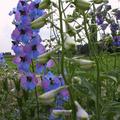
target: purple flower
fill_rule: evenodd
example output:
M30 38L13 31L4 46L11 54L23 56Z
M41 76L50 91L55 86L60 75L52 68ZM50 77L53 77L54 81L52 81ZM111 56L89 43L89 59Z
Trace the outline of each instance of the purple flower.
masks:
M42 77L42 88L43 88L45 92L55 89L61 86L61 80L60 82L59 77L55 76L52 72L49 71L47 74Z
M31 42L24 47L24 50L29 58L34 59L38 58L37 57L45 52L45 47L41 44L39 39L36 39L36 37L32 39Z
M102 30L104 31L106 29L108 25L107 23L104 23L100 25Z
M117 20L120 20L120 10L117 9L114 14Z
M0 53L0 65L2 65L6 62L5 61L3 54L4 53Z
M30 73L27 74L22 76L21 75L20 82L20 83L23 89L28 90L33 90L36 86L38 81L34 74Z
M118 23L117 25L114 21L112 24L111 22L110 28L113 33L115 33L119 28Z
M96 23L99 25L103 24L104 20L103 16L101 14L97 14Z
M12 49L16 55L17 56L21 55L22 53L23 55L23 46L19 45L19 42L17 41L12 41L13 45L12 44Z
M105 5L105 10L107 11L111 10L111 5Z
M50 59L47 63L46 67L48 68L52 68L55 64L54 60Z
M13 32L11 36L13 40L14 40L25 43L25 44L29 43L32 37L32 30L28 28L24 29L20 29L16 28Z
M36 71L34 71L38 74L39 74L43 73L46 69L46 66L38 63L36 65Z
M43 10L39 9L39 3L42 1L40 0L34 0L36 1L32 2L31 3L29 6L30 13L30 17L32 21L45 14L45 12Z
M113 45L118 46L120 46L120 36L113 36Z
M18 68L20 72L29 72L30 71L30 67L31 59L29 59L26 55L22 55L20 56L14 57L16 58L12 61L19 66L18 67Z

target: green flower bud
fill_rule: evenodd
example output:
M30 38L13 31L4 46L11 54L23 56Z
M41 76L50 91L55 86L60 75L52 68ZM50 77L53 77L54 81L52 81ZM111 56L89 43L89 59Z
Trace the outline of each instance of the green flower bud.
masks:
M75 36L76 35L76 31L75 30L70 24L66 23L66 32L71 36Z
M47 52L43 54L38 57L37 61L43 64L44 64L51 58L52 54L56 52L56 51L60 49L61 46L58 46L52 50Z
M43 0L39 5L40 10L41 9L45 9L49 8L49 7L51 3L51 1L49 0Z
M69 116L71 114L72 110L53 110L52 113L55 118L58 118L60 116Z
M79 59L73 58L72 60L76 63L80 65L80 68L85 69L89 69L93 67L95 63L94 61L83 59Z
M76 76L74 76L72 80L72 83L75 84L81 84L81 78Z
M54 97L55 99L55 96L62 90L68 87L66 86L62 86L58 88L47 92L39 96L39 100L43 101L46 100L44 101L53 100Z
M54 102L55 100L55 98L51 98L49 99L39 99L40 103L45 104L43 105L48 105Z
M104 0L94 0L92 1L96 4L101 4Z
M89 9L90 7L90 3L84 0L74 0L73 4L75 5L77 9L84 11Z
M44 26L47 22L47 20L46 20L50 15L54 13L54 12L55 11L51 12L47 14L46 14L43 16L38 18L32 22L31 21L31 25L32 29L38 29Z

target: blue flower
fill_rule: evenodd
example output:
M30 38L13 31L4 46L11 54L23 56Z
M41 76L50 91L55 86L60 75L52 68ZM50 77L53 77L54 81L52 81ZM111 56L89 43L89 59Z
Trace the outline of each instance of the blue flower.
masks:
M14 61L13 62L18 65L18 68L20 72L30 72L30 67L31 59L29 59L26 55L23 55L15 57Z
M4 65L5 64L5 60L3 54L4 53L0 53L0 65Z
M30 73L27 74L22 76L21 75L20 82L20 83L23 88L23 89L28 90L32 90L36 87L38 79L37 81L37 79L34 74Z
M96 16L96 23L99 25L103 24L104 20L104 18L102 14L100 13L99 12Z
M112 22L110 26L111 31L114 33L119 29L119 25L114 22Z
M45 52L45 48L40 42L40 40L35 37L35 38L32 39L31 42L24 47L24 50L29 58L32 59L36 59L37 57Z

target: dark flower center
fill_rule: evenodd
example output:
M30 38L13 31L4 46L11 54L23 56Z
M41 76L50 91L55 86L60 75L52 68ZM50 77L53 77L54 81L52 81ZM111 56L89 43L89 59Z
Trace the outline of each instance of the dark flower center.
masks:
M0 59L2 60L3 58L2 56Z
M23 29L21 29L20 32L21 34L25 34L25 30Z
M51 86L52 85L54 84L54 80L51 78L49 78Z
M37 50L37 46L35 45L33 45L32 48L33 51L36 51Z
M20 1L23 7L25 5L25 1Z
M24 57L19 57L21 58L21 62L25 62L26 60L26 58Z
M13 45L17 45L17 42L16 41L12 41Z
M19 10L20 14L22 15L26 15L26 12L22 10Z
M32 77L28 76L27 77L27 81L30 82L32 81Z
M37 4L35 4L35 8L39 8L39 3Z

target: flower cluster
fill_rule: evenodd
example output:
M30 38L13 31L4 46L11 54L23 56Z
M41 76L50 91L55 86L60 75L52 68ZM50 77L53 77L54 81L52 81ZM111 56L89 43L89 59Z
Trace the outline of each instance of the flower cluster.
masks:
M13 61L18 67L19 72L21 73L20 82L23 89L28 90L33 90L40 82L40 85L46 94L47 94L47 92L58 89L60 87L65 85L63 78L60 76L55 76L51 71L50 73L49 69L54 66L55 62L51 59L47 59L47 61L43 62L44 63L35 61L38 57L38 56L46 54L45 52L45 48L41 43L42 40L39 34L39 30L38 28L34 29L31 27L31 23L38 18L44 15L45 14L44 10L39 9L40 0L32 0L28 2L27 0L19 0L17 7L10 12L10 15L14 14L15 16L13 23L15 25L15 29L13 31L11 36L13 40L12 43L13 43L12 48L15 54L15 57ZM56 108L62 108L64 102L68 100L69 96L67 89L64 89L59 92L58 92L55 100ZM38 73L39 75L40 73L42 81L41 79L41 81L36 77ZM46 100L47 104L48 103L50 102Z
M15 15L15 19L14 19L13 23L15 26L15 27L14 31L13 31L11 36L13 40L12 43L13 43L12 48L16 56L14 59L14 63L17 64L19 70L22 74L21 79L21 85L24 89L31 90L35 88L37 84L38 81L34 73L34 69L31 69L34 67L33 62L33 60L37 58L37 57L45 52L45 48L41 43L41 38L39 35L39 29L35 29L35 30L31 28L31 22L38 18L39 17L45 14L46 13L42 10L38 8L41 1L40 0L36 0L28 2L26 1L28 0L19 0L18 5L17 3L17 8L14 8L13 11L10 12L10 15L14 14Z
M120 15L120 10L118 9L112 10L110 5L107 4L109 3L104 3L99 6L98 7L96 13L96 21L97 25L101 26L100 27L104 32L104 34L106 29L109 25L113 41L112 44L116 46L120 46L120 40L119 29L120 31L119 23L120 17L119 13Z

